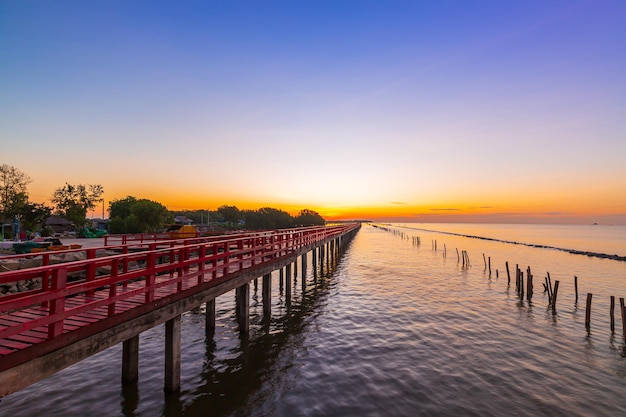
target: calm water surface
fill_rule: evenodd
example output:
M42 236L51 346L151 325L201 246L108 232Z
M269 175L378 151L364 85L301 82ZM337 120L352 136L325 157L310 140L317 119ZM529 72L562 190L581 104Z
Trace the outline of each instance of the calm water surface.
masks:
M309 269L304 293L298 275L291 308L287 308L275 273L271 321L262 320L261 296L251 291L251 332L246 339L238 334L234 314L234 293L218 297L218 325L214 337L205 338L203 311L190 312L183 317L182 388L180 394L163 394L164 328L158 327L142 334L140 345L140 377L137 385L120 386L121 346L114 347L1 401L0 416L451 416L542 416L626 416L626 352L622 338L609 332L609 296L626 297L626 263L549 250L428 232L414 228L448 231L585 250L624 254L626 246L625 228L605 230L605 237L594 227L493 226L397 224L391 227L408 238L364 225L339 262L316 275ZM517 299L514 288L508 287L504 265L507 260L513 269L516 263L523 269L530 266L539 280L548 272L561 282L556 316L547 307L547 297L537 288L532 303ZM594 292L591 331L585 331L584 293ZM464 270L457 261L456 250L469 252L471 267ZM575 303L573 276L578 275L581 299ZM492 263L492 274L486 269L482 254ZM421 246L412 245L412 236L420 236ZM437 251L431 245L437 239Z

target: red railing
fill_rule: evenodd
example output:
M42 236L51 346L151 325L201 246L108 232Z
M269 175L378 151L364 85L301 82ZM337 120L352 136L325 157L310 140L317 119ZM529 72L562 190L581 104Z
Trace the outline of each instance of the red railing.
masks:
M93 334L119 323L112 319L124 313L125 319L144 314L177 294L185 297L229 279L229 274L290 255L317 244L345 234L359 226L351 224L331 227L316 227L234 235L152 242L146 245L122 245L110 247L122 252L112 256L96 257L96 248L86 249L88 259L52 265L48 263L38 267L0 273L0 285L27 280L41 280L41 288L0 297L0 358L36 344L71 335L74 330L83 329L82 334ZM7 360L0 362L0 370L6 369Z

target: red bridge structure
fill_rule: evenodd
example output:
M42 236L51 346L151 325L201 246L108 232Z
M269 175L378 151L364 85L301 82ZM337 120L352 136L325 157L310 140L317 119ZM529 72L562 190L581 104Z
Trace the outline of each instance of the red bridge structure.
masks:
M0 398L24 388L96 353L123 342L122 381L138 379L139 333L165 322L165 390L174 391L180 389L181 314L205 304L207 332L215 328L215 298L235 289L237 317L240 332L249 332L249 283L262 277L263 312L271 314L271 272L277 270L286 275L286 304L290 303L292 266L297 269L297 260L301 256L302 276L306 275L307 252L311 252L314 264L339 255L340 249L359 231L360 223L335 226L313 227L185 239L145 241L106 246L102 248L82 249L87 259L53 264L50 252L25 255L39 259L38 266L0 273L0 285L34 280L42 284L36 288L0 297Z

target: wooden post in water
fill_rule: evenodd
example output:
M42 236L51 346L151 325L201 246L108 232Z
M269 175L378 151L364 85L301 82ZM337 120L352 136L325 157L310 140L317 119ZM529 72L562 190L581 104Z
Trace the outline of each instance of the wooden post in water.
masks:
M262 294L263 312L266 317L271 317L271 273L269 274L263 275L262 280L262 285L263 287Z
M556 304L558 292L559 282L559 280L555 280L554 290L552 300L552 310L553 314L556 314Z
M461 262L460 261L460 258L458 248L454 248L456 249L457 259L457 263Z
M122 382L125 383L134 381L138 379L139 342L139 334L123 342L122 369Z
M239 326L239 331L242 333L248 333L249 331L249 283L246 283L236 289L236 313Z
M505 262L506 267L508 283L508 285L510 285L511 279L510 274L508 261Z
M483 255L484 265L485 271L487 268L487 264L485 255L483 252L482 256Z
M492 273L491 266L491 259L492 258L488 257L488 265L489 275L490 277Z
M527 301L530 302L532 298L533 292L533 276L530 272L530 269L527 278Z
M620 297L620 308L622 320L623 334L624 339L626 339L626 308L624 304L624 298Z
M592 293L587 293L586 306L585 326L589 331L590 328L590 323L591 309L592 297Z
M205 303L205 335L211 335L215 332L216 312L216 306L215 297Z
M524 295L524 276L523 272L520 271L520 275L519 286L520 284L519 292L519 296L523 301Z
M577 305L578 301L578 280L576 275L574 278L575 296L575 302Z
M291 264L287 264L285 268L285 281L286 285L285 292L285 297L286 305L290 307L291 301L291 294L292 292L291 287L292 283L291 276Z
M165 384L164 389L169 392L178 391L180 388L180 376L181 354L181 316L179 315L165 322Z
M615 327L615 318L614 314L615 304L615 296L610 296L610 328L612 333L614 333Z

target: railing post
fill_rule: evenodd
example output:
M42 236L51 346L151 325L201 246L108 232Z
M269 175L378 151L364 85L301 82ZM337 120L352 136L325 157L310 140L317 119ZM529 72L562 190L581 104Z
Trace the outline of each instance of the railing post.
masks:
M223 276L226 276L229 272L230 254L229 256L230 247L230 243L231 242L227 241L223 244L224 248L223 255L224 255L223 260Z
M204 276L206 257L206 247L203 243L198 249L198 258L199 262L198 266L198 270L197 285L198 285L202 284L204 280Z
M96 269L95 262L91 262L87 264L86 278L86 282L91 282L95 280L96 273ZM86 253L88 261L96 258L96 249L87 249ZM86 296L95 296L95 289L91 289L86 292Z
M111 266L110 280L109 291L109 299L113 299L117 294L117 282L119 263L119 259L113 259ZM114 299L113 301L110 301L108 308L108 316L111 316L115 314L116 303Z
M146 285L145 302L148 303L152 302L154 300L155 284L155 275L156 257L155 253L151 252L148 255L146 263Z
M216 259L217 253L217 246L214 242L211 246L211 259L212 257L211 263L212 275L212 279L216 279L217 273L217 257Z
M45 292L49 289L50 272L49 270L45 270L42 276L41 289L42 292ZM50 255L46 253L44 253L42 257L42 266L48 266L49 264ZM41 303L41 307L45 308L48 307L48 301L45 301Z
M123 265L122 270L124 274L128 272L129 261L128 260L128 256L125 256L123 260ZM128 255L128 248L129 247L125 246L123 248L123 253L124 255ZM127 288L128 284L127 280L122 283L123 288Z
M54 316L63 312L65 304L65 296L60 296L56 293L60 290L65 290L67 278L67 268L62 267L54 270L52 274L51 293L56 296L50 302L49 316ZM48 338L53 338L63 333L63 318L54 321L48 325Z
M176 269L178 282L177 283L177 290L178 292L182 291L182 277L184 272L185 252L183 248L179 248L178 253L178 265Z
M243 261L244 253L243 255L244 245L244 241L241 237L238 242L238 248L239 252L238 256L239 262L239 270L242 270L243 268Z

